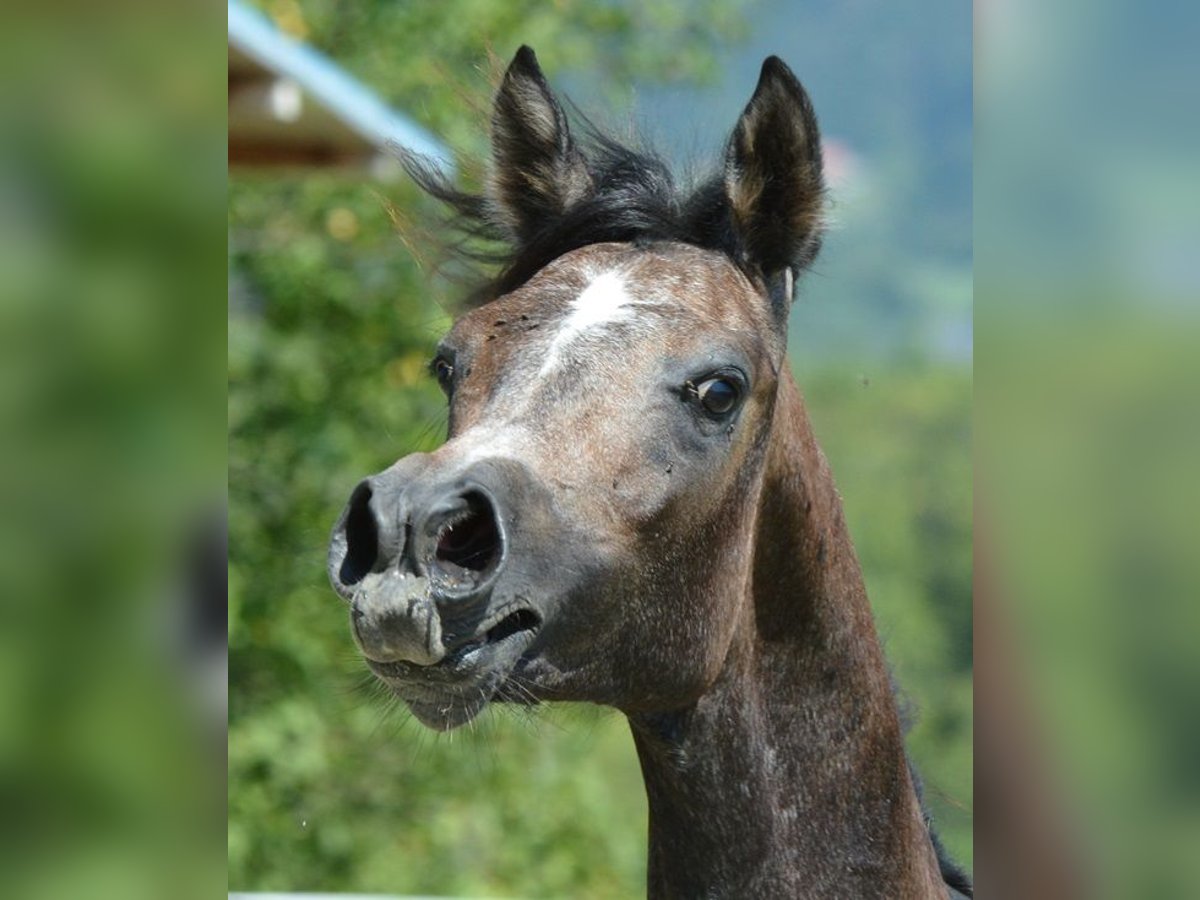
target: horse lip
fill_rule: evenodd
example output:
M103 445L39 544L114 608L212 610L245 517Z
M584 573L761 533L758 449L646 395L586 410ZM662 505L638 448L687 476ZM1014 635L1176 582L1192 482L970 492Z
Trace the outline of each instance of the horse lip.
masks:
M394 661L405 662L424 667L435 665L445 657L447 649L443 640L441 618L429 593L428 579L404 574L395 568L385 572L370 573L356 586L351 605L351 628L356 643L363 655L379 663Z
M527 603L518 601L504 605L481 621L469 637L456 641L448 647L445 656L433 665L421 665L404 661L389 661L375 660L364 654L364 660L372 671L387 678L396 678L427 685L433 677L449 686L469 679L470 672L463 672L464 664L473 668L481 664L486 666L488 661L478 659L479 654L489 648L501 648L523 639L526 645L520 649L523 655L542 627L542 617ZM493 631L513 617L518 617L501 634L491 635ZM522 658L519 653L511 662L514 667ZM465 679L452 678L459 673L469 676ZM531 617L535 621L525 625ZM451 677L449 681L442 680Z
M515 633L522 631L530 631L536 634L543 624L543 618L527 601L515 600L500 607L483 620L469 641L481 641L486 644L490 642L489 633L507 619L513 616L533 617L534 623L520 628Z
M498 610L487 618L475 632L475 636L454 647L436 664L423 666L402 662L380 662L364 657L368 667L402 699L416 718L429 727L445 731L466 723L480 713L495 696L515 669L525 660L541 626L541 617L525 603L512 603ZM536 625L521 627L490 641L487 634L513 616L536 616ZM522 625L521 617L511 625Z

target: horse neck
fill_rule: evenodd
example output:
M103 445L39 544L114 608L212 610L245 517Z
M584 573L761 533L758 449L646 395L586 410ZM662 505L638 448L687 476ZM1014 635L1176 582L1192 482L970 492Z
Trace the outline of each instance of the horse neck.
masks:
M652 896L938 897L946 895L904 754L902 731L858 566L828 466L813 437L803 405L789 373L785 372L777 399L774 426L762 483L749 596L722 672L710 690L689 708L667 714L630 717L650 805L649 881Z

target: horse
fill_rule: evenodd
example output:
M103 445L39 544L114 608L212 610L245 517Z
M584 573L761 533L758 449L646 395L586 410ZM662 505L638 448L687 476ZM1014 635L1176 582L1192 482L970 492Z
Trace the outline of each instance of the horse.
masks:
M331 584L350 606L351 631L367 667L426 726L441 731L467 724L491 702L584 701L616 708L628 718L649 803L648 894L653 897L920 898L972 895L970 880L947 860L923 810L886 664L837 492L786 360L787 320L797 277L813 262L821 242L825 204L820 133L809 95L782 59L769 57L714 175L682 190L658 156L624 146L584 120L575 135L532 50L522 46L502 77L491 114L491 173L481 193L459 190L433 165L409 155L405 167L428 193L446 204L460 233L493 242L497 264L438 347L430 369L448 398L448 440L433 453L414 453L358 483L333 530L327 562Z

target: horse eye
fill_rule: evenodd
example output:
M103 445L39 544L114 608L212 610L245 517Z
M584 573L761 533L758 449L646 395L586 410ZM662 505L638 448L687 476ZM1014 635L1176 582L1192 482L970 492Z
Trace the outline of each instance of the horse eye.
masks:
M729 413L737 404L740 394L738 386L729 379L721 376L704 381L696 387L696 397L703 408L709 413L715 415L723 415Z
M431 367L434 375L442 389L448 392L451 384L454 373L454 366L444 358L439 357L433 361Z

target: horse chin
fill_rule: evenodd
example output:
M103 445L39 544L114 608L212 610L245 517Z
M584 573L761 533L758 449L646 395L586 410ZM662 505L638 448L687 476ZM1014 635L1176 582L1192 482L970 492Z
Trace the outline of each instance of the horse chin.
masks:
M466 702L461 698L449 698L445 704L420 702L406 699L405 703L412 715L425 726L436 731L448 731L470 722L483 711L489 701L481 698L471 702Z
M406 705L414 717L425 726L438 731L448 731L470 722L493 700L520 700L508 687L509 679L536 637L536 628L522 628L487 640L470 642L453 651L436 665L420 666L401 662L381 663L366 659L367 665Z

